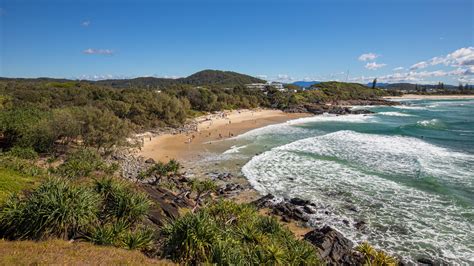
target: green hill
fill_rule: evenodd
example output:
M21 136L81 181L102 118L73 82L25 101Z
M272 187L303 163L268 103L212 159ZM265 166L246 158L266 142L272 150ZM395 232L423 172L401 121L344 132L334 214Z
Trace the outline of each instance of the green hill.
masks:
M265 83L266 81L247 75L234 72L230 71L208 70L204 70L184 78L176 80L183 84L198 85L218 85L227 86L231 87L237 85L243 85L251 83Z
M369 99L376 99L386 94L383 90L379 89L373 89L361 84L357 83L351 83L331 81L329 82L324 82L317 84L311 85L310 89L319 91L323 92L326 97L332 100L353 100L362 99L366 100Z
M177 85L182 85L184 84L197 86L212 85L224 87L234 87L239 85L243 85L251 83L265 83L266 81L247 75L229 71L211 70L204 70L183 78L174 79L168 78L142 77L133 79L125 79L103 80L94 82L101 85L111 86L117 88L139 87L140 88L162 88Z

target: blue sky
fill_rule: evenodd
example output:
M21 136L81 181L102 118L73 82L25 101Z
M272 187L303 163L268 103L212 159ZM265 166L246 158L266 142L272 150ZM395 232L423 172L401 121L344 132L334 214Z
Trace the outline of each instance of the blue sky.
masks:
M279 81L306 80L335 80L365 82L375 77L380 81L395 82L405 81L423 83L442 82L456 84L460 81L474 83L474 12L472 0L444 0L328 1L211 0L105 1L0 0L0 76L15 77L53 77L99 79L145 76L182 77L204 69L230 70Z

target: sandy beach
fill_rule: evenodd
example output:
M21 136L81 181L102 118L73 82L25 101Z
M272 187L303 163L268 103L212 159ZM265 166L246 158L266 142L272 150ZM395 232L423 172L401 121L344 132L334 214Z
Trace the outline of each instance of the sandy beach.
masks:
M222 142L222 140L233 137L253 129L272 124L281 123L293 119L310 116L310 114L302 113L285 113L279 110L261 109L256 110L243 110L229 111L203 116L196 118L198 123L196 132L192 132L179 134L165 134L153 137L145 137L143 148L137 153L145 158L152 158L157 161L167 161L171 159L176 159L183 162L195 159L198 159L208 153L217 153L222 152L229 148L229 143Z
M409 94L405 94L401 96L394 96L382 97L387 100L394 99L392 100L403 99L431 99L435 100L442 99L474 99L474 95L425 95Z

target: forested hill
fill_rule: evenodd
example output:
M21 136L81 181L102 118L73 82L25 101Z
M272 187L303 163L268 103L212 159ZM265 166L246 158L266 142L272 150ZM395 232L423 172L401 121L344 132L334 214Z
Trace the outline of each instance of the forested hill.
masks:
M168 78L164 78L144 77L132 79L104 80L95 82L101 85L106 85L118 88L138 87L161 88L173 85L181 85L185 84L197 86L210 85L216 85L222 87L229 87L231 88L239 85L243 85L253 83L265 83L266 81L247 75L229 71L209 70L204 70L183 78L174 79Z
M163 88L178 85L210 86L228 87L232 88L236 86L254 83L264 83L267 81L250 76L231 71L209 70L204 70L183 78L179 78L175 79L171 78L141 77L130 79L111 79L95 81L86 80L82 82L87 82L99 85L117 88ZM59 82L78 81L76 80L45 78L35 78L31 79L17 78L0 78L0 81L18 81L41 82Z

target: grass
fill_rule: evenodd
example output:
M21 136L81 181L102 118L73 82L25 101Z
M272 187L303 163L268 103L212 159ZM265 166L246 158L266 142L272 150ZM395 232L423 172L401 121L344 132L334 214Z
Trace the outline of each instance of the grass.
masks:
M35 177L22 174L14 170L10 169L6 169L0 168L0 204L6 200L10 194L14 193L18 193L23 190L33 188L39 184L43 180L39 177Z
M139 251L131 251L113 247L97 246L90 243L82 242L77 242L71 243L67 241L57 240L53 240L37 242L31 241L10 241L0 240L0 265L48 265L52 264L57 265L147 265L173 265L171 262L163 260L157 260L149 258Z

